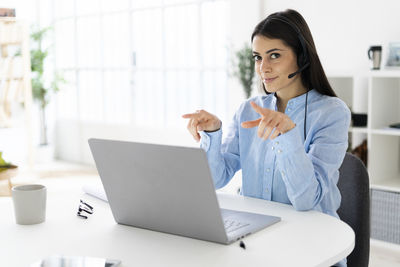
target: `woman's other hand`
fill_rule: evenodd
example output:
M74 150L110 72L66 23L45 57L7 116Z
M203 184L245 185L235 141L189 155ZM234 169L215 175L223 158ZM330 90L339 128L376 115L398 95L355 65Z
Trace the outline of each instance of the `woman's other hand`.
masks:
M241 126L244 128L252 128L258 126L258 133L257 131L259 137L265 140L270 136L271 140L277 137L278 135L283 134L294 128L296 126L292 120L284 113L260 107L255 102L251 102L252 107L257 113L261 115L259 119L251 121L242 122Z
M197 113L191 113L182 115L182 117L189 120L187 127L187 128L196 141L199 142L200 140L200 136L198 132L201 131L216 131L220 129L221 127L221 121L214 115L204 110L199 110L195 112Z

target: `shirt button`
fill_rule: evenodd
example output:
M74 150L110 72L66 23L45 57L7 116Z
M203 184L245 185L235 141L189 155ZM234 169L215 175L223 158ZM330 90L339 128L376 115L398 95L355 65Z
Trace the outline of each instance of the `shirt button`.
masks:
M293 109L289 108L288 107L288 111L291 111Z
M270 172L270 168L268 168L267 167L266 172Z
M276 148L272 147L270 148L273 150Z
M265 192L269 193L268 192L268 188L265 188Z
M293 102L289 102L289 104L287 105L292 106Z
M276 140L275 145L279 145L279 142L277 141Z
M277 153L281 153L282 151L283 150L278 150Z

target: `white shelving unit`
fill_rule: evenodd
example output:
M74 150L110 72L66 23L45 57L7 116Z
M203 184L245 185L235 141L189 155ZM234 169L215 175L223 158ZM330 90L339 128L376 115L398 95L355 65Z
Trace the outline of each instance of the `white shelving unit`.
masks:
M351 127L349 130L353 148L362 142L362 140L367 139L368 147L368 169L370 177L371 189L376 188L388 190L400 193L400 129L389 128L389 124L400 122L400 70L381 70L358 73L346 74L336 74L328 75L328 78L335 91L355 113L364 113L368 114L367 127Z
M368 170L370 179L371 205L371 238L377 239L393 243L400 244L400 133L400 129L389 128L389 124L400 123L400 70L381 70L347 74L335 73L327 76L338 97L344 100L354 113L366 113L368 118L366 127L350 127L349 133L352 149L366 139L368 148Z
M28 154L28 168L32 170L34 158L34 152L32 135L32 98L31 75L31 67L29 41L29 34L27 22L20 21L13 17L1 17L0 20L0 131L4 128L11 127L12 105L16 103L23 104L25 112L25 121L26 143ZM18 48L21 55L18 56L13 53L17 51L12 49Z

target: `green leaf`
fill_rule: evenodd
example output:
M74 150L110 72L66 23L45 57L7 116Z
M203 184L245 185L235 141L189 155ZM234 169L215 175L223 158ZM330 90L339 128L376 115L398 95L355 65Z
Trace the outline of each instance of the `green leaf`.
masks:
M57 73L55 73L50 81L47 81L51 84L49 86L45 86L44 75L45 70L44 67L44 63L49 53L48 49L43 48L41 44L47 34L53 28L49 27L40 29L37 27L32 27L31 40L31 60L32 82L32 94L34 99L39 102L41 108L45 108L49 102L51 93L57 93L60 89L59 84L66 82L61 75ZM45 77L49 76L47 73Z
M3 151L2 153L0 150L0 166L9 165L9 163L4 160L2 156Z
M251 94L255 70L254 65L254 59L252 54L252 50L247 43L243 46L243 48L236 52L236 57L238 61L234 75L238 78L246 94L246 97L249 98Z
M52 27L48 27L40 29L39 30L37 26L33 26L35 27L32 27L31 39L35 41L42 41L44 37L50 29L51 31L52 29Z

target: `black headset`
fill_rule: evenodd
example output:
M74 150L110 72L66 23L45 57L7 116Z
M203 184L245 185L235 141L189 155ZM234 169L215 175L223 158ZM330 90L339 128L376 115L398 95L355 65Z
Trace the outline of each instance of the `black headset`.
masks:
M295 72L288 75L289 79L294 77L296 75L301 72L308 67L309 67L310 63L308 54L305 40L299 29L296 25L286 18L282 16L275 16L268 19L267 22L273 20L277 20L287 24L288 25L296 32L298 40L300 41L301 46L301 50L299 54L297 56L297 63L299 67L299 69Z
M282 16L275 16L268 19L267 19L266 23L269 21L273 20L277 20L285 23L291 27L296 33L301 45L301 50L299 54L297 56L297 63L299 67L299 69L295 72L288 75L288 79L292 78L304 70L308 67L309 67L310 63L308 54L305 40L298 27L293 23L289 20ZM306 128L307 106L308 94L308 90L307 88L305 105L304 126L304 141L306 138Z

